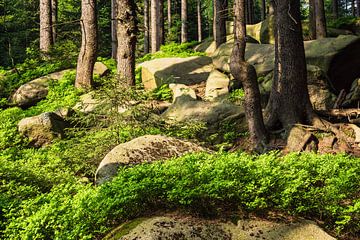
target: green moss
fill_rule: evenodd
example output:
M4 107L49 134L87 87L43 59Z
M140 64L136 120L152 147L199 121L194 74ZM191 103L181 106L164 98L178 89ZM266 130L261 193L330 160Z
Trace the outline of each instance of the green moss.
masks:
M128 222L123 224L109 233L106 237L103 238L103 240L117 240L124 236L128 234L139 225L147 219L145 218L137 218L139 219L132 220Z

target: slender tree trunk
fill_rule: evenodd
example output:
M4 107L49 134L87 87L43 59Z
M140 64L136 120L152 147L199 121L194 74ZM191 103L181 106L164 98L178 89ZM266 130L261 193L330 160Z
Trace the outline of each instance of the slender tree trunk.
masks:
M50 51L51 47L53 44L52 23L52 16L51 12L52 12L51 0L40 0L40 51L44 54L48 53Z
M356 7L357 12L356 10L356 16L359 17L360 17L360 0L356 0L356 4L357 8Z
M167 3L167 7L168 23L168 34L171 35L172 21L172 5L171 0L168 0Z
M224 5L224 0L214 0L214 16L213 27L214 37L215 43L217 48L222 44L226 42L226 9L224 9L225 3Z
M262 21L265 20L266 16L266 0L261 0L261 19Z
M144 52L145 54L149 53L150 50L149 45L150 40L149 31L149 0L144 0Z
M324 0L315 0L316 14L315 18L316 20L316 35L317 39L325 38L327 35L326 26L326 22L324 4Z
M154 53L160 50L160 45L159 38L160 30L159 11L159 0L151 0L151 52Z
M231 72L235 79L242 82L245 92L245 113L249 129L251 143L255 148L257 150L262 150L267 141L267 134L263 119L260 98L260 91L258 85L256 72L254 67L245 61L246 35L245 8L245 0L235 0L234 5L234 14L235 18L234 23L235 43L231 57L230 68L231 66Z
M51 0L51 8L52 24L52 42L54 43L56 42L57 34L57 29L56 25L58 21L58 0Z
M356 16L355 5L355 0L352 0L351 3L352 12L352 16L356 17L354 16Z
M289 129L293 124L300 123L308 123L313 112L309 97L307 85L307 72L301 22L300 5L300 0L283 0L277 1L275 19L276 17L275 52L275 63L274 78L266 113L266 123L270 129L280 122L285 129Z
M310 37L312 40L316 39L316 31L317 33L316 26L316 10L315 1L317 0L309 0L309 25Z
M188 32L187 23L187 0L181 0L181 43L184 43L188 41L188 35L187 30Z
M97 48L97 13L96 0L81 0L81 8L82 12L80 24L81 24L82 42L77 64L77 69L75 85L78 88L83 88L88 89L92 87L93 73L94 65L96 60Z
M118 50L117 61L118 63L117 68L120 78L124 78L129 86L135 86L135 58L136 42L137 40L136 35L137 31L136 12L136 6L134 0L118 0L118 17L117 15L118 23L117 33L118 41Z
M339 16L339 3L338 1L340 0L333 0L332 3L332 9L334 18L337 19Z
M198 34L198 42L201 42L202 40L202 24L201 7L201 0L197 0L197 18Z
M113 59L117 59L117 19L117 5L116 1L118 0L111 0L111 29L112 47L112 57Z
M159 18L160 30L159 39L160 45L163 45L165 42L165 36L164 19L164 0L159 0Z

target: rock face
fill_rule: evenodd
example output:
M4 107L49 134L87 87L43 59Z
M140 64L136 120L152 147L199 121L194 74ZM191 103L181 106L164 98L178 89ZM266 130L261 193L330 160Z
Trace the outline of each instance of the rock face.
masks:
M96 62L94 65L94 71L93 73L100 76L101 77L102 77L108 74L110 71L107 67L106 65L101 62Z
M14 93L10 99L11 103L17 106L23 107L27 107L35 105L38 102L46 97L48 93L48 87L50 82L53 81L59 80L63 77L65 73L69 72L69 70L65 70L63 71L57 72L47 75L31 81L23 85Z
M326 73L333 88L337 91L344 89L348 91L351 87L351 85L355 79L360 77L360 57L360 38L352 35L343 35L336 38L328 38L304 42L306 58L307 64L316 66ZM269 72L273 71L274 65L274 45L266 44L247 44L246 53L246 60L253 64L259 77L266 76ZM231 40L219 47L212 56L215 68L225 72L230 72L229 63L233 45L233 41Z
M189 87L184 84L170 84L169 87L173 92L173 102L175 102L177 98L182 97L188 98L192 100L196 100L197 98L195 91Z
M346 99L344 103L346 105L350 105L354 107L357 107L360 102L360 77L353 82L353 83L350 91L348 95L347 93Z
M304 220L290 223L282 222L274 222L262 220L239 220L236 224L226 221L212 220L208 220L185 216L161 216L148 218L138 219L123 225L112 231L104 240L195 240L254 240L258 239L275 240L308 240L312 239L321 240L336 240L325 232L313 222Z
M163 58L145 62L141 64L142 70L142 80L145 90L152 90L157 88L166 83L173 83L184 84L188 86L200 83L206 80L213 68L212 58L203 56L199 57L195 57L181 58Z
M96 183L101 184L112 179L117 173L118 167L122 165L131 165L150 162L158 160L165 160L173 157L177 157L190 152L195 152L204 151L203 148L193 143L169 137L158 135L147 135L119 145L109 152L101 162L96 172Z
M229 77L226 75L217 70L213 70L210 74L207 80L206 84L205 97L206 99L211 101L216 99L229 93L230 81Z
M40 115L23 119L18 123L18 129L21 134L29 138L31 146L39 147L44 146L50 144L55 139L64 137L64 129L70 125L62 118L58 115L52 112L47 112Z

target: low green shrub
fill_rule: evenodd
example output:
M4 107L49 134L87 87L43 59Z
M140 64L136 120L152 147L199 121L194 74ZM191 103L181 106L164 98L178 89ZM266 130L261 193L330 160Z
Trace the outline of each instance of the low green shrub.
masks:
M87 185L73 184L65 184L53 187L50 193L42 194L35 198L25 201L6 214L6 228L3 233L5 239L93 239L102 235L117 224L127 219L139 216L144 212L158 207L183 208L206 215L219 213L219 209L229 207L255 212L274 210L323 221L331 229L337 228L339 234L346 232L355 236L360 233L359 185L360 181L360 159L342 155L291 154L281 158L276 152L265 155L254 156L243 153L219 153L212 155L204 153L198 153L167 161L140 165L130 168L123 167L119 170L119 174L113 181L96 188Z

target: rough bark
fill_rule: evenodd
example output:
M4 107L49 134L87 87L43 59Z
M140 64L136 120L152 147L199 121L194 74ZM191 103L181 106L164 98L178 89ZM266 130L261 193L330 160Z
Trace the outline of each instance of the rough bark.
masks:
M77 64L77 69L75 85L78 88L83 88L87 89L92 87L93 73L94 65L96 60L97 46L97 18L96 14L97 10L96 4L96 0L82 0L81 4L81 8L82 12L80 24L81 24L82 42Z
M360 0L356 0L356 16L359 17L360 17Z
M144 52L145 54L149 53L150 49L149 42L150 42L150 38L149 31L150 33L149 20L149 12L150 8L149 4L149 0L144 0Z
M51 0L51 7L52 25L52 42L54 43L56 42L57 34L57 30L56 25L58 21L58 0Z
M201 0L197 0L197 19L198 35L198 42L201 42L202 40L202 24L201 7Z
M261 0L261 19L262 21L265 20L266 16L266 0Z
M337 19L339 16L339 3L338 1L340 0L333 0L332 3L332 10L334 18Z
M151 52L154 53L160 50L160 45L159 38L160 30L159 11L159 0L151 0Z
M181 43L184 43L188 41L188 32L187 34L188 29L187 24L187 0L181 0Z
M312 40L316 39L316 10L315 1L317 0L309 0L309 25L310 37Z
M245 113L249 129L251 145L257 150L262 150L267 141L267 134L263 119L260 98L260 93L258 85L256 72L254 67L245 61L246 35L245 10L245 0L235 0L234 5L234 17L235 15L234 23L235 43L231 57L230 68L231 66L231 72L235 79L242 82L245 92Z
M167 3L167 16L168 20L167 18L168 24L168 32L169 36L171 34L172 22L172 5L171 0L168 0Z
M214 0L214 12L213 31L216 48L220 46L222 44L226 42L226 9L224 9L225 4L223 3L227 0Z
M49 52L53 43L52 27L51 0L40 0L40 51L44 54L45 54Z
M325 38L327 35L326 26L326 22L324 4L324 0L315 0L315 6L316 12L315 16L316 22L316 38L318 39Z
M160 28L159 33L159 39L160 45L163 45L165 42L165 36L164 19L164 0L159 0L159 24Z
M118 0L118 9L117 18L118 22L117 26L118 48L117 61L118 63L117 68L119 77L126 80L127 85L131 86L135 86L135 58L136 42L137 40L136 35L137 31L136 12L136 6L134 0Z
M116 1L118 0L111 0L111 29L112 47L112 57L113 59L117 59L117 20L116 22L117 16L117 5ZM146 1L148 0L144 0ZM145 17L144 18L145 20Z
M312 120L313 112L309 97L307 85L307 72L306 67L304 45L302 35L302 30L300 12L300 0L283 0L276 3L275 8L276 27L275 42L275 61L274 78L269 101L266 111L266 123L269 128L275 128L279 122L286 130L294 124L299 123L306 123Z

